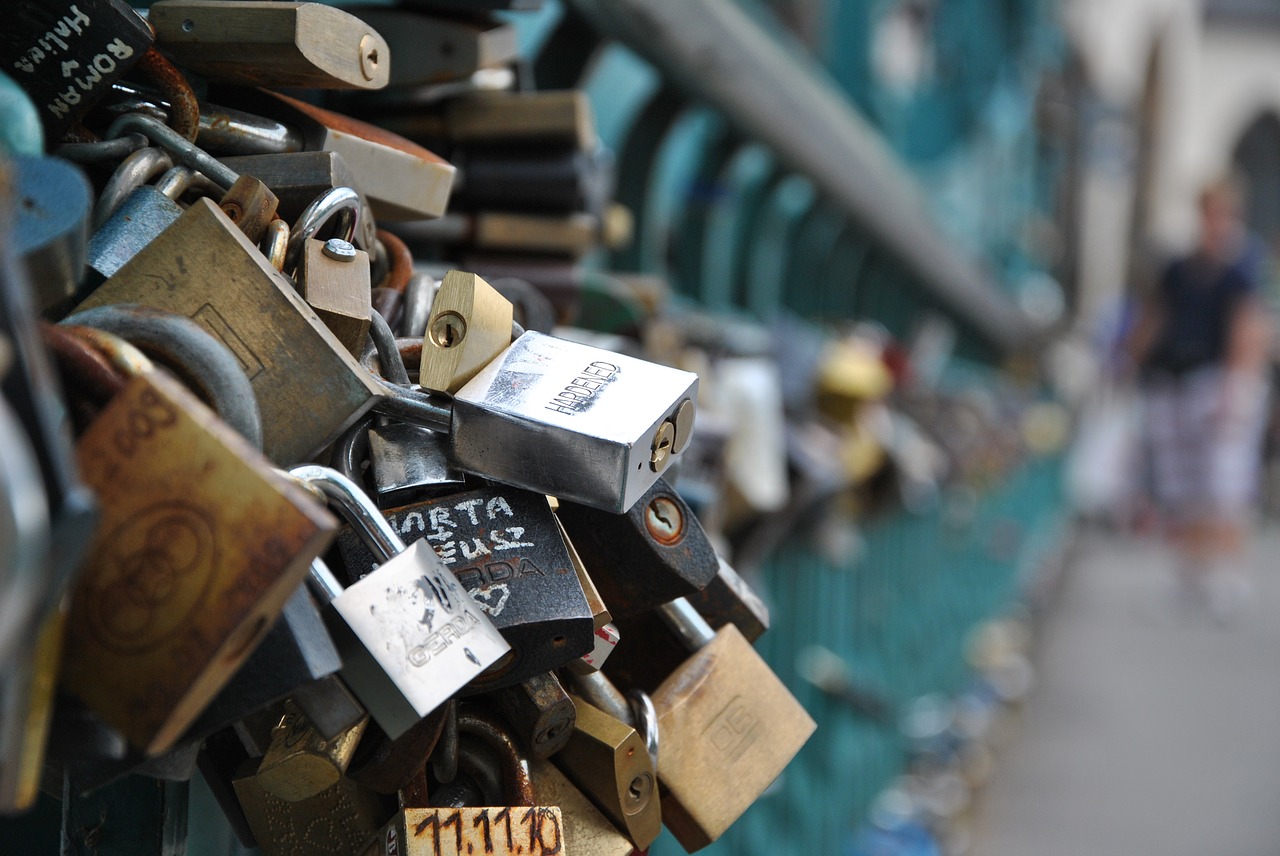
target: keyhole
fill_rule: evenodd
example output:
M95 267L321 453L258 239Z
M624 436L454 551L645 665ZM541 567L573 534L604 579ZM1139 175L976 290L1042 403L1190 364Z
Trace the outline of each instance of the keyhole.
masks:
M627 804L624 808L625 814L632 815L644 809L652 797L653 791L653 777L646 772L635 777L629 785L627 793Z
M676 543L683 536L684 520L680 507L667 496L659 496L651 500L646 508L645 521L649 534L660 543L668 545Z
M450 311L441 314L432 322L431 333L432 341L440 348L451 348L460 344L466 335L466 322L458 313Z

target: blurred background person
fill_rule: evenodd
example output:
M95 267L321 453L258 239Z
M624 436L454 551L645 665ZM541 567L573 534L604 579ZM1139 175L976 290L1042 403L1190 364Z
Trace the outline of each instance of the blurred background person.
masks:
M1250 602L1252 589L1242 557L1247 545L1261 466L1261 443L1266 420L1272 327L1259 296L1260 249L1242 224L1243 188L1230 177L1206 186L1199 196L1200 232L1194 252L1169 264L1143 307L1130 340L1130 353L1139 373L1145 401L1145 436L1150 456L1153 495L1177 554L1175 598L1179 608L1207 608L1216 619L1229 620Z

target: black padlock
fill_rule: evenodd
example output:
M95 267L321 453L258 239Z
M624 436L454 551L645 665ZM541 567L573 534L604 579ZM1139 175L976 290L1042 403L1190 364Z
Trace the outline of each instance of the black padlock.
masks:
M538 494L510 487L495 485L430 499L383 512L407 544L424 537L486 613L513 649L513 657L471 683L472 690L488 690L517 683L534 675L555 669L593 650L593 617L546 498ZM374 568L373 557L350 530L343 530L337 542L348 571L359 577Z
M0 31L0 67L19 83L37 106L49 143L56 142L139 60L155 40L144 20L123 0L16 0L5 9L5 25Z
M676 598L691 595L706 587L716 576L720 565L714 548L690 508L665 479L659 478L626 514L614 514L567 501L560 504L558 516L614 619L636 615Z

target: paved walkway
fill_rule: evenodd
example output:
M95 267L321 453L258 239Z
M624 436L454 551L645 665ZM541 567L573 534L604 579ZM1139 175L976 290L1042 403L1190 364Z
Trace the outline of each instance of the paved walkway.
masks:
M1165 552L1151 543L1089 535L1042 631L1038 656L1039 681L1020 730L1004 750L978 816L973 856L1256 856L1280 853L1280 532L1269 531L1257 540L1252 566L1259 594L1256 610L1231 629L1177 621L1150 606L1163 593Z

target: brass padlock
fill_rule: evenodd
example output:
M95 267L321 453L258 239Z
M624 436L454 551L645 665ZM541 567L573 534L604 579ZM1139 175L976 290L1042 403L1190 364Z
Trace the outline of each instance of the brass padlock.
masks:
M77 451L83 478L102 498L103 518L87 564L73 594L62 666L62 684L146 753L158 754L170 748L258 643L306 575L310 562L328 546L337 524L320 503L271 468L267 461L177 382L153 369L145 356L115 337L85 328L76 329L134 373L78 440Z
M732 623L715 632L685 600L679 599L658 609L669 625L694 652L652 695L662 741L658 770L662 791L663 821L687 851L692 853L717 839L772 783L812 734L816 724Z
M529 762L530 774L537 803L559 806L562 812L565 848L567 853L595 856L630 856L636 849L632 841L617 829L549 759L531 758Z
M80 309L114 303L136 303L167 309L191 318L229 347L251 382L262 412L265 454L277 463L288 464L308 459L333 440L373 405L379 387L288 282L210 199L198 199L177 220L85 300Z
M259 848L265 856L348 856L361 850L385 821L390 811L380 795L344 777L318 795L296 802L289 802L274 796L263 788L256 775L259 763L256 758L241 764L232 781L236 797Z
M285 701L285 714L273 730L271 743L256 773L259 784L271 795L289 802L296 802L315 796L335 785L345 773L368 724L367 715L333 739L325 739L291 701Z
M325 241L310 239L305 241L297 275L301 291L307 302L352 355L358 357L363 350L370 323L370 314L372 310L369 255L346 240L334 238Z
M420 385L425 389L454 393L469 381L512 342L513 305L476 274L453 270L446 273L433 303L424 339L420 370Z
M161 0L151 5L148 19L154 28L160 45L177 63L213 80L257 86L371 90L386 87L390 73L390 49L377 31L348 12L315 2L264 2L260 0Z
M646 849L659 835L663 821L656 772L644 740L633 727L578 697L572 696L576 711L576 721L573 733L566 746L551 759L640 850Z

